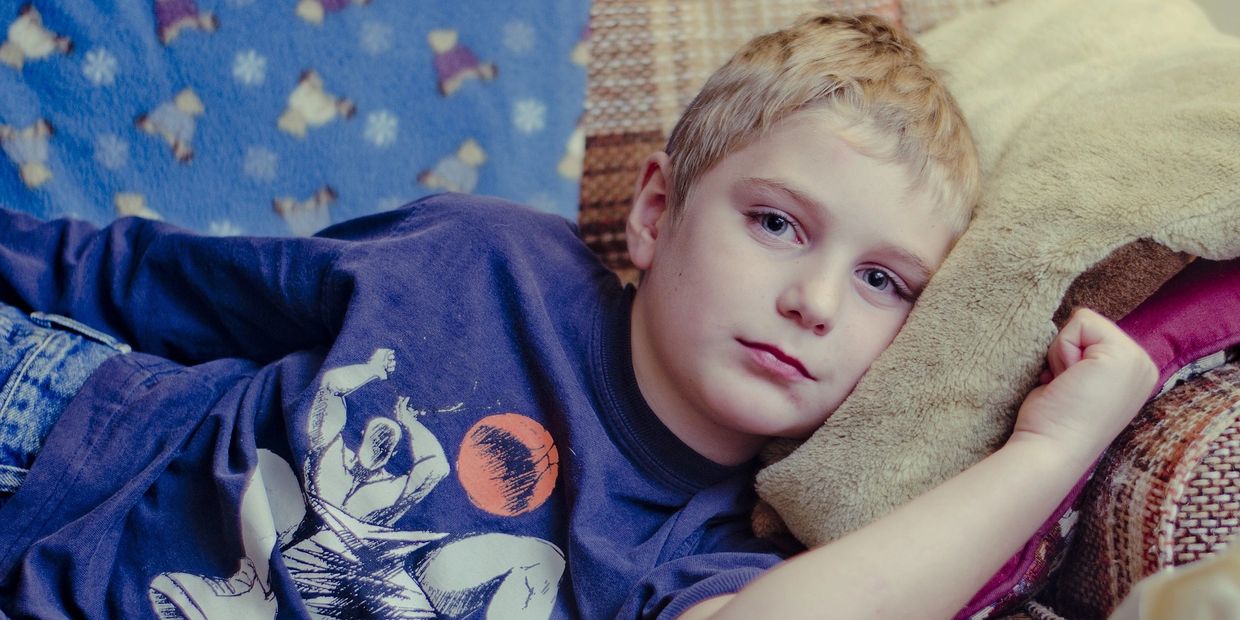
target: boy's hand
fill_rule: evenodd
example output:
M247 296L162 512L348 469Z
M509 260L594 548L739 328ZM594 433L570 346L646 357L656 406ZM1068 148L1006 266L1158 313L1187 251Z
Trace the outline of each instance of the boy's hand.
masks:
M1111 321L1088 309L1077 309L1051 344L1047 353L1048 370L1043 372L1042 385L1031 391L1021 406L1011 441L1049 440L1051 448L1087 465L1093 461L1131 420L1149 397L1158 378L1158 371L1147 353Z

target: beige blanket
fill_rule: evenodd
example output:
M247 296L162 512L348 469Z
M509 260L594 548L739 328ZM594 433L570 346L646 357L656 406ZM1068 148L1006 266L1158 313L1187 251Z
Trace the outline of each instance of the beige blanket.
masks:
M1214 259L1240 257L1240 41L1217 33L1191 0L1013 0L948 22L920 37L931 58L948 71L951 85L978 138L986 181L977 217L928 288L902 332L835 415L813 437L759 474L758 489L800 540L811 545L823 544L867 523L984 457L1003 443L1022 397L1033 384L1054 331L1051 319L1073 279L1114 250L1145 237L1172 249Z

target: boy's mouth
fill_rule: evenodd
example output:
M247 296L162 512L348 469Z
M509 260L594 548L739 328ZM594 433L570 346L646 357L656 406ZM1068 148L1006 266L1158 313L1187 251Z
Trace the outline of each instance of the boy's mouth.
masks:
M796 379L803 378L811 380L816 380L798 359L784 352L776 346L764 343L746 341L738 338L738 342L749 349L755 356L757 362L765 368L789 379Z

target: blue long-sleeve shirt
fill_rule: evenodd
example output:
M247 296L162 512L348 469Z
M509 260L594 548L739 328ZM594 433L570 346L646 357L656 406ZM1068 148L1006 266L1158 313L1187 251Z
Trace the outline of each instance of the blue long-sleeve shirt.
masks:
M100 230L82 222L43 222L15 213L0 212L0 300L23 308L67 315L121 338L137 352L113 357L90 378L54 427L25 484L0 510L0 610L14 616L389 617L669 617L706 598L735 591L781 557L750 534L751 468L719 466L690 450L661 423L642 399L631 367L628 316L633 294L598 262L565 219L473 196L441 195L401 209L340 224L310 238L203 238L157 222L126 218Z

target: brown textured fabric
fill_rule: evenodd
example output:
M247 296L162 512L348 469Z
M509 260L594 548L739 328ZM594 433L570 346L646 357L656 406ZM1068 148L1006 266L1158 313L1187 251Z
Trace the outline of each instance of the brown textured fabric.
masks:
M1223 548L1240 530L1240 423L1240 363L1230 363L1173 389L1151 403L1112 447L1086 491L1076 540L1057 582L1052 607L1069 618L1104 618L1141 578L1163 569L1206 557Z
M1187 253L1173 251L1160 244L1147 239L1141 239L1120 247L1107 257L1077 277L1065 294L1063 301L1053 318L1056 325L1062 328L1074 307L1088 307L1113 320L1117 320L1125 316L1195 258Z

